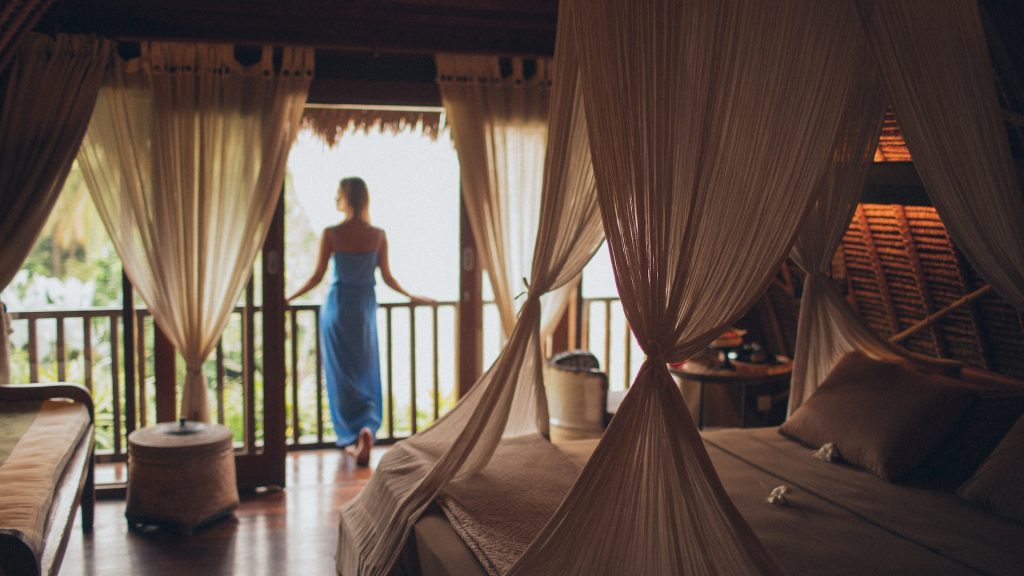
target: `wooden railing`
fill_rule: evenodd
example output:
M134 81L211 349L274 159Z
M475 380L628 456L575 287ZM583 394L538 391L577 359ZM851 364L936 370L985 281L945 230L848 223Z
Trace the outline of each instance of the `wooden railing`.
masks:
M21 342L12 355L12 375L15 382L81 381L93 394L97 413L97 452L99 461L121 461L125 459L127 430L156 423L154 361L154 325L147 309L136 308L135 339L125 343L120 307L69 310L12 311L12 327L21 334L14 339ZM384 419L377 439L385 444L417 433L449 410L457 402L454 373L457 338L455 301L413 306L407 303L382 303L378 312ZM319 305L297 304L286 309L286 436L289 449L328 447L335 442L326 396L319 336ZM230 426L239 447L262 443L262 428L248 425L254 419L244 407L262 393L261 346L244 326L254 326L262 312L259 306L236 308L224 336L203 368L209 382L215 420ZM613 389L628 387L642 358L629 332L617 298L585 299L582 311L582 347L593 351L608 374ZM127 414L127 381L133 381L134 414ZM130 354L134 360L134 378L126 378L124 358Z
M91 308L74 310L44 310L11 312L16 341L23 341L12 354L12 379L17 383L63 381L81 382L92 392L96 404L98 461L124 461L129 419L133 428L155 424L154 325L147 309L136 308L135 339L125 343L121 308ZM456 343L454 301L427 305L381 304L379 311L384 417L379 439L383 444L408 436L429 425L456 403L453 373ZM248 326L254 326L262 313L260 306L236 307L226 332L204 366L213 400L212 411L217 421L231 427L238 447L262 444L262 428L253 411L245 408L262 393L261 346ZM286 383L287 439L289 448L313 448L334 445L334 436L326 401L318 329L319 305L296 305L287 309L288 330L285 345L288 366ZM126 414L127 381L133 380L134 414ZM124 357L133 355L135 378L126 378Z
M598 358L602 370L608 375L610 389L615 390L629 388L644 358L643 354L630 332L619 298L615 297L583 298L581 310L580 348L588 350Z

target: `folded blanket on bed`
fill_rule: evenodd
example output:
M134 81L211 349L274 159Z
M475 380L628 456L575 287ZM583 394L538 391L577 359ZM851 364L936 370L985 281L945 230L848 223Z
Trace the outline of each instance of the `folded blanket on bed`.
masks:
M560 504L578 475L580 469L556 447L539 435L530 435L502 441L488 466L478 474L450 485L439 499L439 504L454 528L473 552L490 576L505 575Z

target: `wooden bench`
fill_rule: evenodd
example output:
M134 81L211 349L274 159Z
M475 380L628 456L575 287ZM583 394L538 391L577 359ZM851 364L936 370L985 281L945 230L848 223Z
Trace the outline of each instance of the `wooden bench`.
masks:
M73 446L69 447L69 453L62 470L57 473L47 510L40 511L45 515L44 529L38 542L31 541L20 527L0 526L0 575L49 575L58 573L70 535L76 509L81 508L83 531L91 531L93 523L95 494L94 487L94 410L90 392L81 386L60 383L56 384L0 385L0 402L9 403L67 399L83 405L88 412L88 425ZM81 426L81 418L76 425Z

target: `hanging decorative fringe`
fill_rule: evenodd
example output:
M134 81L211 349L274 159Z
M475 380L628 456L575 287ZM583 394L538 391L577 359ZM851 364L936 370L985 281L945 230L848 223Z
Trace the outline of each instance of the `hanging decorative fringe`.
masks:
M405 132L418 132L434 141L445 128L442 110L393 108L387 109L343 108L322 108L306 107L302 120L302 127L312 130L330 147L335 146L344 132L351 131L362 131L368 133L372 131L394 134Z

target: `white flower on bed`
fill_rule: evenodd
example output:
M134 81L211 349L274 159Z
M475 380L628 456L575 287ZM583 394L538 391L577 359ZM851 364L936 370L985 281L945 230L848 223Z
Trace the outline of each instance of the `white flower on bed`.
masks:
M781 485L772 489L766 501L770 504L780 506L787 504L787 500L786 495L792 491L785 485Z
M833 443L830 442L825 444L813 454L814 457L824 462L834 462L840 458L839 452Z

